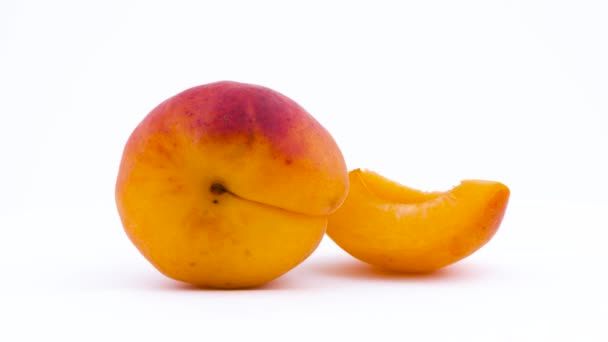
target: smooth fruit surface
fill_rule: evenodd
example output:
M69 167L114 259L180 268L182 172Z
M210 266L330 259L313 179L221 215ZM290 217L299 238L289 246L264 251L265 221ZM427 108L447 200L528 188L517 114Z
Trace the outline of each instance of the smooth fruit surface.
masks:
M350 186L348 195L343 205L329 217L327 233L339 246L353 256L365 262L389 270L400 272L430 272L453 263L473 253L489 241L498 229L506 209L510 192L506 186L498 182L478 180L465 180L451 190L444 192L422 192L391 181L374 172L357 169L349 172Z
M315 249L324 234L328 215L339 207L345 198L348 186L348 177L342 154L330 134L298 104L280 93L261 86L234 82L218 82L189 89L161 103L138 125L127 141L120 166L116 186L116 202L125 231L138 249L156 268L171 278L206 287L231 288L258 286L276 278L301 262Z

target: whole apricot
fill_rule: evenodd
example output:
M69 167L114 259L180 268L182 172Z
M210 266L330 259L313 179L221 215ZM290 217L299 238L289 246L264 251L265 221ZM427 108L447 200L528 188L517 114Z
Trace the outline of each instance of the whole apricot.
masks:
M168 99L151 111L135 129L126 143L119 169L116 185L116 203L126 233L138 250L161 272L171 278L204 287L236 288L257 286L273 280L299 264L315 250L325 232L328 215L340 206L347 193L348 175L341 151L327 130L293 100L271 89L256 85L224 81L191 88Z

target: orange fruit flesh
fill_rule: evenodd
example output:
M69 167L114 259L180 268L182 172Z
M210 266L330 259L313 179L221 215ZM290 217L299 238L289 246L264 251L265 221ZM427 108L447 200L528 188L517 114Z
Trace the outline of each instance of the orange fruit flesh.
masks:
M398 272L430 272L453 263L470 255L487 243L495 234L503 218L511 191L503 184L498 182L481 180L465 180L451 190L443 192L425 192L404 186L373 172L356 169L349 173L350 189L344 204L336 212L329 216L327 234L342 248L356 258L379 267Z

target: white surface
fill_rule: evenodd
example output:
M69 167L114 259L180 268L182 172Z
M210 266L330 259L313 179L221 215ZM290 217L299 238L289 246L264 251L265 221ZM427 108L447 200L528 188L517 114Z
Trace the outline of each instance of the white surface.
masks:
M608 313L606 262L608 108L608 3L601 1L456 1L311 3L203 1L189 3L107 2L92 5L80 1L6 1L0 4L0 113L3 125L0 137L0 340L114 340L129 337L136 339L262 340L359 339L505 341L568 339L605 342ZM139 255L123 233L113 202L114 183L121 151L128 134L154 105L187 87L224 79L262 84L283 92L307 108L336 138L350 168L368 167L402 183L424 189L445 190L465 177L501 180L512 189L511 203L499 232L489 244L466 260L429 277L397 277L373 273L326 239L314 255L287 275L261 289L252 291L192 291L160 275Z

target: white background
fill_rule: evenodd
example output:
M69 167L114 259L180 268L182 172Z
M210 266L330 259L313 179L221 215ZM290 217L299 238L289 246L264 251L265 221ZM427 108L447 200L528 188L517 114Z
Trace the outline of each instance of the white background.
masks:
M607 341L608 312L606 269L608 166L608 3L604 1L350 1L338 2L198 1L190 3L30 1L2 0L0 10L0 340L119 340L123 339L204 340L396 340L537 341L561 338L584 341ZM492 241L471 257L434 275L423 277L381 275L351 258L326 238L314 255L282 278L256 291L195 291L163 277L139 255L122 230L114 204L114 184L122 148L133 127L159 102L191 86L226 79L261 84L282 92L303 105L334 135L350 168L367 167L404 184L427 190L446 190L466 177L499 180L511 187L512 196L503 224Z

